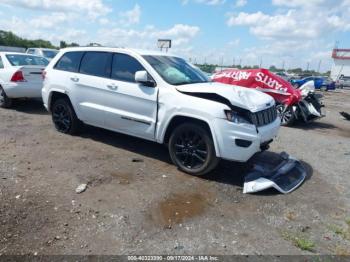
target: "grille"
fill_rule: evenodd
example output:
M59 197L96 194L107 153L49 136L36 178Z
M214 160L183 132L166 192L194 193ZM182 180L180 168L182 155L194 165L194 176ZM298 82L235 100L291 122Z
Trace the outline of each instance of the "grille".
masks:
M250 113L250 118L252 123L258 127L264 126L274 122L276 120L277 116L277 111L275 106L272 107L267 109L259 112L254 113Z

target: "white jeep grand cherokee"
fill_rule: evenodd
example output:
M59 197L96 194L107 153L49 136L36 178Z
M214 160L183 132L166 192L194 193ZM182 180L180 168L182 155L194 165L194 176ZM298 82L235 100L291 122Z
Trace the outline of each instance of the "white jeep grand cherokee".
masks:
M203 175L213 170L221 159L243 162L247 161L256 153L267 148L279 130L280 120L277 116L274 101L270 96L254 90L210 82L202 72L181 58L158 52L113 48L90 47L64 49L51 61L44 73L44 84L42 95L45 107L52 113L52 119L57 130L63 133L72 134L77 133L82 122L91 125L161 143L167 144L172 161L183 171L195 175Z

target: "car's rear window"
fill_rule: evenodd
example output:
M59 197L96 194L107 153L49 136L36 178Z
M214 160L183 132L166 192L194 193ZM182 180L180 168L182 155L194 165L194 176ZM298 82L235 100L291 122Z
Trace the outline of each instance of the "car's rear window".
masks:
M12 66L24 66L28 65L43 66L47 66L49 62L48 61L46 58L36 56L28 55L11 54L7 54L9 55L6 55L7 60L9 61Z
M84 53L85 52L68 52L64 54L57 63L54 68L58 70L66 71L71 72L78 72L81 60Z

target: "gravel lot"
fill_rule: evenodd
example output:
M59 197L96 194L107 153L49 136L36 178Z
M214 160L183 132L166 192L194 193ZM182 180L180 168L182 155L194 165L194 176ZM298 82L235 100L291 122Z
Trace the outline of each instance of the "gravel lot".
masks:
M282 128L278 137L269 152L264 153L263 157L274 158L276 154L285 151L304 162L309 178L298 190L288 195L282 195L274 191L251 195L242 195L242 182L249 165L222 162L217 170L207 178L196 178L179 172L170 162L166 148L161 145L91 127L86 127L81 135L74 137L59 134L54 129L49 116L38 101L20 101L10 110L0 109L0 254L195 254L331 254L350 254L350 164L350 122L345 120L339 114L340 110L350 112L350 90L325 93L326 117L308 125L300 124L293 128ZM87 191L76 195L75 188L82 183L88 184Z

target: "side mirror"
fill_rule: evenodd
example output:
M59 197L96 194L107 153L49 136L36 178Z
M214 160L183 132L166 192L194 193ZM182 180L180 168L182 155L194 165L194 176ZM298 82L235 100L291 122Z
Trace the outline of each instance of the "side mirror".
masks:
M137 71L135 74L135 82L138 83L139 83L145 86L151 87L155 87L156 85L156 84L153 79L151 79L146 71Z

